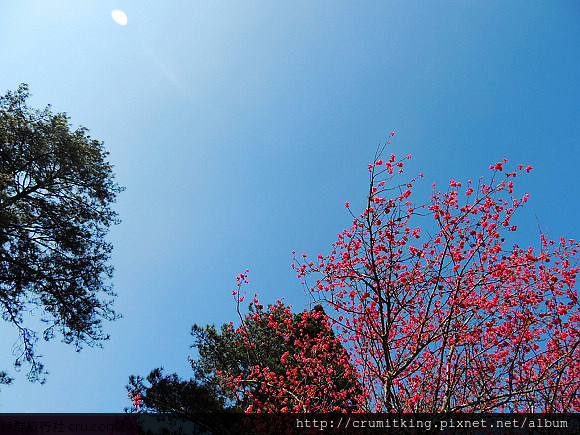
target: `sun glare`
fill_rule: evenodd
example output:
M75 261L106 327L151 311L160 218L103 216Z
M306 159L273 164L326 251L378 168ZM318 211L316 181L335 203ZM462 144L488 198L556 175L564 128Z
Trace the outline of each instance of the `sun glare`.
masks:
M111 14L114 21L118 24L122 26L125 26L128 22L128 18L126 14L121 10L113 10Z

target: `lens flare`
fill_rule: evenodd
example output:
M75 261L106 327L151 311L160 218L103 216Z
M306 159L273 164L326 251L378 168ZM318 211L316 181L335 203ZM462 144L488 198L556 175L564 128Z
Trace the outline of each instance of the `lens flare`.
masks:
M127 16L122 10L113 10L111 14L114 21L118 24L122 26L123 26L127 25L128 21L128 17Z

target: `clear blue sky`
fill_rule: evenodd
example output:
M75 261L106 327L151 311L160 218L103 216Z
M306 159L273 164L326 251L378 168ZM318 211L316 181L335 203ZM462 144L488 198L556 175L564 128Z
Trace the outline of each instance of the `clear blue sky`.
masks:
M28 82L36 108L51 103L55 111L68 111L73 123L90 127L92 136L105 142L120 184L126 186L115 207L124 221L108 235L114 247L116 306L125 318L105 326L112 337L102 349L86 349L79 353L57 341L38 343L49 373L46 385L31 384L11 367L10 347L17 334L7 323L2 326L0 366L16 377L14 384L0 390L0 412L118 412L128 405L124 387L130 374L146 374L158 365L187 377L191 324L226 323L237 318L231 293L238 273L250 268L249 292L257 291L265 304L282 297L301 310L308 300L291 266L292 252L327 253L338 232L352 223L343 203L350 200L353 211L362 206L368 179L367 167L377 146L393 130L397 132L391 150L400 155L414 154L408 171L426 174L416 191L418 198L429 193L432 181L444 185L451 179L464 180L486 174L488 166L506 156L511 164L532 164L534 171L520 181L521 190L532 194L527 208L517 218L519 243L537 246L536 215L551 237L580 237L578 229L580 58L580 9L578 1L386 2L322 1L252 2L105 0L6 0L0 6L0 93ZM124 9L130 22L124 27L110 18L113 9Z

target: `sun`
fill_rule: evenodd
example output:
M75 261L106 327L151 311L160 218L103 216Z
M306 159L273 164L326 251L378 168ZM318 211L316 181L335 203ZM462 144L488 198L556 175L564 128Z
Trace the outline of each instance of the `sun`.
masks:
M111 14L112 17L115 22L120 25L123 26L127 25L128 21L128 18L126 14L121 10L113 10Z

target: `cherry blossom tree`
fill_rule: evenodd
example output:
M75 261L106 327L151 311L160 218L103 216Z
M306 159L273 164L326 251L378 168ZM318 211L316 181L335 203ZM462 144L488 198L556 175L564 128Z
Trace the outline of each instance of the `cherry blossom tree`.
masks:
M265 311L255 293L249 313L242 317L239 307L244 298L243 292L238 290L233 292L237 302L241 325L234 331L239 340L236 344L244 348L248 355L248 360L254 362L247 370L241 371L218 372L223 384L238 397L238 402L246 404L245 412L345 412L362 411L361 405L364 401L363 389L359 383L357 374L346 350L334 332L322 306L318 305L311 310L293 315L290 306L286 306L279 300ZM270 348L273 344L280 349L281 358L273 364L264 364L264 359L256 357L264 347ZM239 287L247 281L247 274L240 274L237 278ZM258 336L252 331L256 329L270 331L267 335L262 332ZM275 337L266 344L261 337L265 336Z
M340 233L329 254L310 261L306 254L293 265L317 303L324 305L327 313L305 313L305 325L314 318L336 333L311 342L301 340L302 328L290 327L284 317L275 322L257 316L301 348L283 375L274 375L268 367L256 365L246 377L224 373L224 381L240 394L252 395L247 386L260 384L266 399L256 400L246 411L336 411L323 400L310 400L317 397L333 397L333 366L327 366L333 339L342 341L346 355L332 358L341 368L354 367L361 393L352 391L350 411L393 412L545 412L580 411L580 308L575 287L579 244L563 237L557 242L541 235L539 250L508 244L508 239L517 230L512 217L528 201L528 193L518 198L514 193L516 178L533 170L520 164L508 173L505 160L490 166L491 177L463 183L452 180L443 192L434 186L430 201L416 205L411 199L413 187L423 174L404 182L398 182L408 157L384 156L387 143L376 152L374 162L368 166L370 180L366 206L360 215L353 215L352 227ZM246 341L248 349L257 344Z
M206 413L233 413L256 410L304 411L309 410L330 410L350 411L359 409L357 399L362 393L354 368L345 349L334 333L321 306L315 306L309 311L295 313L280 301L265 308L255 296L246 313L242 316L240 304L244 297L239 290L234 293L241 324L236 328L233 322L225 324L218 330L213 324L202 327L193 324L192 334L198 357L190 359L193 377L187 381L176 374L165 375L162 368L154 369L147 377L131 376L127 387L132 406L126 411L144 413L169 413L207 426ZM247 282L246 274L238 276L238 285ZM224 432L220 428L216 433Z

